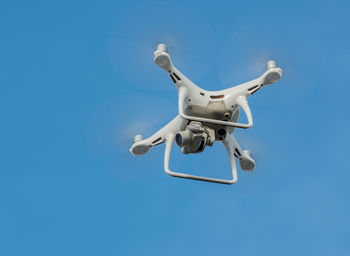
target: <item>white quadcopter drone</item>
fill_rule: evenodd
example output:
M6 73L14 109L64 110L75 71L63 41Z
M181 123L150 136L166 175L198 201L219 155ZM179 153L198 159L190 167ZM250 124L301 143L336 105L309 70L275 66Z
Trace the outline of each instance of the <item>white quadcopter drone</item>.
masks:
M246 99L249 96L253 94L265 85L277 82L282 77L282 70L276 66L275 62L271 60L266 63L266 72L256 79L225 90L215 91L207 91L199 87L192 82L177 69L172 63L166 45L160 43L154 53L154 59L157 65L164 69L170 76L178 91L178 110L179 114L165 126L149 138L143 139L141 135L136 135L130 151L133 155L143 155L152 147L161 144L165 142L164 168L166 173L172 176L181 178L226 184L234 184L237 180L237 171L234 156L238 159L242 170L253 171L255 167L255 162L248 150L242 150L233 135L234 127L243 128L248 128L252 127L253 123L252 115ZM203 152L206 146L212 146L215 141L222 142L226 148L229 156L232 169L232 180L205 177L171 171L169 168L170 155L174 140L178 146L182 148L182 152L186 154ZM238 119L240 108L245 112L248 122L247 124L238 123Z

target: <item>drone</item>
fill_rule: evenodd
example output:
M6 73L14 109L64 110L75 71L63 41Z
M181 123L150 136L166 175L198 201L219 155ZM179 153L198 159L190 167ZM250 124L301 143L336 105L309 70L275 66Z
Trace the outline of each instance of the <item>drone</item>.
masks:
M253 126L253 118L247 100L248 97L252 95L264 86L279 81L282 75L282 69L277 66L275 61L271 60L266 63L266 71L258 78L250 81L227 89L216 91L208 91L201 88L191 81L174 66L169 55L167 46L164 44L159 44L154 53L154 60L156 64L167 72L178 91L178 114L175 118L149 138L143 139L142 135L136 135L129 151L136 156L143 155L152 147L165 143L164 165L164 169L166 173L174 177L210 182L225 184L233 184L237 182L237 170L235 160L237 158L242 170L252 172L255 168L255 162L249 150L242 150L238 143L233 135L235 128L242 128L246 129ZM169 168L170 156L174 141L182 150L184 154L198 153L203 152L206 146L212 146L215 141L223 143L229 156L232 172L232 179L225 179L205 177L172 171ZM240 109L243 110L247 118L247 123L239 123L238 120Z

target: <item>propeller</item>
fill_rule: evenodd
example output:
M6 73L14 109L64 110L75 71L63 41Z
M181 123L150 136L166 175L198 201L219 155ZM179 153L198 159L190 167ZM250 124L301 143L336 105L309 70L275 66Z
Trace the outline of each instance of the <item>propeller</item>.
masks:
M155 64L153 60L153 53L156 46L160 43L164 43L169 47L172 59L180 69L188 72L193 80L197 81L206 74L210 67L215 50L215 37L213 34L213 30L203 17L195 11L174 3L152 3L143 5L131 10L123 15L118 21L110 34L108 42L110 59L116 72L125 80L134 86L139 87L147 87L147 90L160 91L169 90L168 84L164 84L169 79Z
M289 79L294 79L290 63L295 62L295 58L289 49L285 48L285 40L280 38L285 36L286 31L283 28L283 24L277 24L264 22L264 24L248 24L238 29L222 43L219 50L218 63L218 74L221 84L221 88L227 88L249 81L258 77L265 72L268 61L275 60L278 66L281 66L283 70L283 82ZM259 166L265 165L268 152L273 152L270 148L269 142L255 136L248 131L244 131L236 130L235 135L242 148L250 150L254 158ZM278 98L273 96L274 90L270 90L269 94L267 94L262 98L255 98L252 104L262 104L266 106L274 104L278 101L282 101L282 97ZM273 33L273 30L277 30L279 33ZM272 97L267 101L266 97ZM253 109L254 114L258 111ZM243 114L240 118L244 118ZM272 65L270 61L269 65Z
M176 105L153 94L139 93L123 94L111 99L100 106L91 115L87 131L87 141L89 150L92 155L98 156L102 156L110 153L115 154L129 154L129 149L132 144L135 135L141 134L147 137L153 134L158 129L172 119L177 113L177 109Z
M227 88L256 78L266 71L266 63L270 60L275 60L278 66L285 61L286 56L281 46L276 42L280 41L275 38L280 34L268 33L272 29L269 29L260 25L255 24L245 26L238 30L223 43L219 53L218 70L219 79L224 87Z

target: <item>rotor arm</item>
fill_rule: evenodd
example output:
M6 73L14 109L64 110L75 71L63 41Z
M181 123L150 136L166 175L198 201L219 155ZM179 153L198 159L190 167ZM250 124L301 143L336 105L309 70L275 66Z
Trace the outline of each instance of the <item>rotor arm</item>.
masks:
M154 60L157 65L166 71L177 88L184 87L200 89L197 85L196 85L182 73L174 66L172 62L166 45L164 44L159 44L157 47L156 51L154 53Z
M280 80L281 76L282 76L283 72L281 68L277 67L276 62L272 60L271 60L266 63L266 71L259 77L258 78L231 88L226 90L223 90L229 93L234 93L238 95L242 95L246 97L248 97L252 95L256 92L262 87L269 84L275 83Z
M134 155L142 155L146 153L150 148L156 146L165 142L168 133L175 133L181 130L182 130L185 121L178 115L171 121L166 125L150 137L146 139L142 139L142 135L136 135L134 139L134 142L131 148L130 147L130 152Z

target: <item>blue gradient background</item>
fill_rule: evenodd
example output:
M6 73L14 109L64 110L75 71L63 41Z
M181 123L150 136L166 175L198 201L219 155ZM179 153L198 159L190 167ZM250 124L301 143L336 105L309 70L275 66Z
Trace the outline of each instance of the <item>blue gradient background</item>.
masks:
M128 145L111 140L109 136L131 122L128 112L162 119L149 129L149 134L171 119L176 113L176 90L167 75L153 63L152 52L158 38L151 35L150 39L141 33L153 30L146 25L158 23L159 15L139 15L124 27L122 22L148 1L1 1L0 6L0 154L0 255L283 255L350 255L349 156L349 91L348 77L350 34L349 3L345 1L190 1L167 2L167 4L188 10L184 20L176 11L163 8L178 17L177 30L168 32L183 43L169 48L179 69L204 88L218 90L255 77L261 70L244 71L254 66L251 62L256 51L250 51L246 39L268 52L268 57L274 57L284 70L284 76L278 84L266 87L249 99L255 122L253 129L237 131L237 140L256 155L257 167L252 175L239 170L237 185L227 186L171 178L163 172L163 145L153 149L145 156L136 158L127 153ZM184 156L174 151L173 168L227 178L229 171L228 159L222 145L217 145L198 156ZM136 40L138 45L145 45L145 56L140 56L136 45L115 35L132 27L132 23L145 25L131 30L141 37Z

